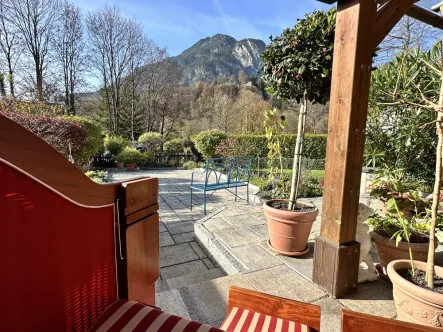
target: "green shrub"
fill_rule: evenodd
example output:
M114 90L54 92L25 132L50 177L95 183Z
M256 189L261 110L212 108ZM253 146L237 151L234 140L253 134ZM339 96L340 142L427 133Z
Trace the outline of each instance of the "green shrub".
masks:
M121 153L124 149L124 148L129 146L130 142L126 139L120 136L106 136L104 140L104 144L105 150L109 151L114 157Z
M188 161L183 164L183 168L187 169L188 170L192 170L198 167L199 166L196 162L192 161Z
M89 171L84 174L87 176L93 181L99 184L105 183L108 182L108 175L107 171L102 171L99 170L95 171Z
M124 148L116 157L116 162L121 162L125 164L138 164L143 161L144 156L143 155L143 154L134 148L128 147Z
M268 179L263 178L259 177L253 177L255 178L251 178L250 181L251 184L256 186L259 187L260 191L266 190L268 186L269 188L269 183Z
M161 145L163 141L163 137L160 133L156 132L148 132L141 135L138 140L138 143L145 147L147 150L152 151L159 151L161 147Z
M216 149L220 142L228 137L226 134L218 130L205 130L198 134L194 139L196 149L200 152L205 159L211 158L215 156Z
M84 146L74 156L74 161L80 168L85 169L89 167L91 159L95 156L102 151L104 142L102 135L102 131L100 126L91 120L78 116L65 116L62 118L78 123L86 132L86 141Z
M268 153L268 143L265 135L233 135L221 142L217 147L221 156L228 157L249 156L254 158L258 156L263 157L267 157ZM303 156L308 159L326 159L326 151L327 135L323 134L305 134ZM288 138L288 143L285 144L282 149L283 158L293 158L297 137L296 135L283 135Z
M173 139L164 143L163 147L166 152L171 153L183 153L184 149L184 140L182 139L176 138L178 139Z
M139 166L144 167L151 167L155 166L155 160L154 155L152 152L148 151L142 153L142 157L138 164Z

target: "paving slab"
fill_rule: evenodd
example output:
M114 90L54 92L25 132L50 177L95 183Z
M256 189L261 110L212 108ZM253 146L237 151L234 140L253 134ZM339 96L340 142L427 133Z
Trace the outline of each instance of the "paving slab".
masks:
M358 286L357 292L351 294L343 298L338 300L341 304L345 305L348 309L373 315L389 318L396 318L396 311L394 301L393 302L392 285L388 282L380 279L377 281L368 283L360 284Z
M189 232L187 233L183 233L175 235L172 236L176 244L178 244L192 242L194 241L194 232Z
M213 269L200 272L196 272L173 278L167 280L167 283L170 289L180 288L183 287L199 283L206 281L216 279L227 275L220 269L215 268Z
M228 223L222 218L212 217L214 218L212 218L205 222L205 226L209 231L213 232L217 230L219 230L233 228L232 224Z
M225 219L227 222L236 227L246 227L256 225L260 225L264 224L264 221L260 219L254 217L249 214L243 214L241 215L237 215L229 216L231 217Z
M204 272L208 270L208 269L202 260L193 260L195 261L188 262L167 267L160 268L160 273L161 279L165 280L181 276L198 272Z
M207 258L207 255L200 246L197 242L190 242L190 244L193 249L199 257L199 258L204 259L202 258Z
M314 242L312 241L307 243L311 250L306 254L302 256L296 257L290 257L282 255L278 255L277 258L284 263L304 277L311 282L312 278L313 264L314 246Z
M167 231L165 232L160 233L160 247L162 247L174 245L176 244L170 234Z
M177 222L165 222L165 226L168 230L171 235L176 235L176 234L192 232L194 231L194 223L192 222L185 222L180 220Z
M165 232L167 232L167 230L163 223L164 222L159 221L159 231L160 233Z
M279 266L268 269L245 274L245 278L255 287L261 292L267 293L273 295L289 298L295 300L309 303L326 296L326 293L297 273L286 265L281 265Z
M336 300L330 297L327 297L312 303L321 307L321 323L320 330L323 332L337 332L341 331L341 310L345 307Z
M205 282L181 288L179 290L191 319L207 324L221 320L225 318L227 314L227 299L229 287L233 285L248 289L255 289L242 275L238 274L236 275L228 276Z
M246 228L232 228L228 229L220 230L213 232L217 237L229 247L232 248L248 244L257 243L263 241L263 238L254 232Z
M268 232L268 228L267 224L259 224L261 225L257 225L249 226L249 229L256 233L263 238L267 240L268 240L269 236Z
M212 269L216 268L216 267L212 261L208 258L204 258L203 260L202 258L203 263L205 264L208 269Z
M232 253L251 271L261 270L269 268L283 264L283 262L274 256L270 254L265 250L258 244L252 244L248 245L232 248Z
M165 267L187 262L199 259L199 257L188 243L183 244L175 245L160 248L160 268Z
M162 292L156 294L156 306L160 308L167 313L171 314L188 319L192 319L191 318L187 310L184 302L179 291L176 288L171 290Z

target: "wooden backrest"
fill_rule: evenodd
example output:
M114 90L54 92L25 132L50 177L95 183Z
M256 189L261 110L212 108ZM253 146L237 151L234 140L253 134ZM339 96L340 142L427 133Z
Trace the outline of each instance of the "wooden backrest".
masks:
M120 298L136 299L150 305L154 304L155 281L159 276L158 223L158 179L148 178L128 182L100 185L94 183L64 157L36 135L0 114L0 259L2 266L0 277L2 304L0 312L0 331L88 331L94 321L108 305Z
M228 306L228 312L230 312L232 308L236 307L244 309L291 321L296 321L320 331L320 324L321 310L319 306L296 301L242 288L231 286L229 291Z
M442 331L442 329L434 327L420 325L412 323L365 314L347 310L342 310L342 332L363 332L372 331L395 332L435 332Z

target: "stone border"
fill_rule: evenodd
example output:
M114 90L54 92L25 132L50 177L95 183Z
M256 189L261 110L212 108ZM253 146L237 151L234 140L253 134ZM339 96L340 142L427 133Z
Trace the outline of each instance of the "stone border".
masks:
M225 246L204 226L204 222L212 218L227 208L228 207L222 207L211 214L195 222L194 226L195 240L205 252L213 263L218 266L228 275L237 274L248 270Z

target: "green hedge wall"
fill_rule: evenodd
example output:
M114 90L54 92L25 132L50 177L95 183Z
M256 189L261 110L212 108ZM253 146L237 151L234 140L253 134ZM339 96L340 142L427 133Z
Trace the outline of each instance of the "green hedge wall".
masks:
M266 157L268 153L267 141L266 136L262 135L237 135L228 137L234 141L233 145L233 156L249 156L254 157L258 156L262 157ZM310 159L326 159L326 150L327 134L306 134L304 142L304 157ZM284 135L290 137L289 143L284 145L283 151L283 157L288 158L292 158L294 153L295 143L296 145L297 135Z

